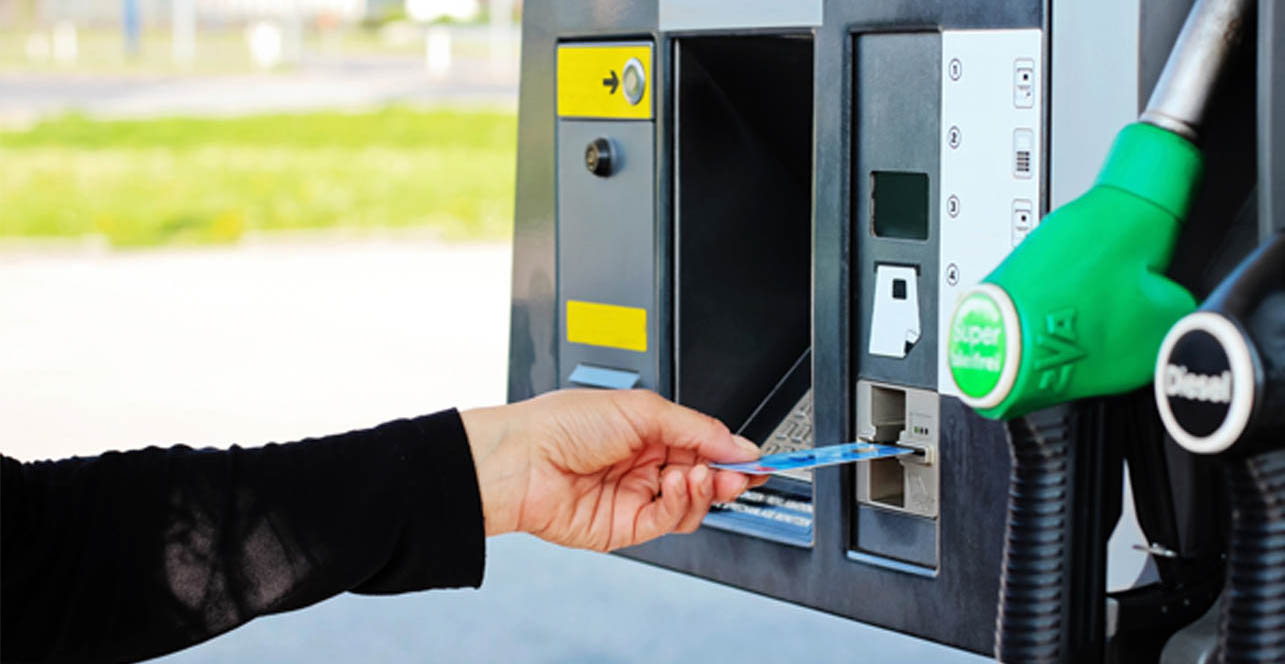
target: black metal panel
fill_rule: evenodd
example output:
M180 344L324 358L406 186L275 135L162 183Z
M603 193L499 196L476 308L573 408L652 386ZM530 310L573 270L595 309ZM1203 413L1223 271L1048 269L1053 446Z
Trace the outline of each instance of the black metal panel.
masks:
M860 377L931 390L937 389L937 308L940 164L939 149L941 102L940 70L941 44L940 33L925 31L909 32L882 30L877 33L855 36L853 63L854 90L852 128L851 189L853 200L849 207L857 269L853 288L854 312L859 312L857 337L853 352L859 353ZM919 339L903 358L881 357L867 352L873 331L876 270L879 265L913 266L918 281ZM924 240L879 237L873 232L872 175L878 169L922 173L927 181L924 203L927 213L927 232Z

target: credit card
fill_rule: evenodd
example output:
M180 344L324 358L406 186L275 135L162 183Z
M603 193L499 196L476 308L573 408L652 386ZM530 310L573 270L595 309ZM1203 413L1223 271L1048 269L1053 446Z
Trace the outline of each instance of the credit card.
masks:
M710 463L710 467L757 475L774 473L786 470L807 469L859 461L916 454L917 450L910 448L859 441L857 442L827 446L806 450L767 455L754 462L728 464Z

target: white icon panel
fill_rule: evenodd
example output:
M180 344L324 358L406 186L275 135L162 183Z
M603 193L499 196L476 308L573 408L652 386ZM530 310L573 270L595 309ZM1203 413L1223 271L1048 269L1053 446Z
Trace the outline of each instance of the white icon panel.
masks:
M1046 45L1042 31L1035 29L1014 30L949 30L942 33L941 128L940 220L937 329L943 336L948 329L958 298L991 271L1038 226L1042 194L1043 144L1042 57ZM938 391L944 395L958 395L947 364L946 344L938 344ZM892 350L894 331L885 341Z

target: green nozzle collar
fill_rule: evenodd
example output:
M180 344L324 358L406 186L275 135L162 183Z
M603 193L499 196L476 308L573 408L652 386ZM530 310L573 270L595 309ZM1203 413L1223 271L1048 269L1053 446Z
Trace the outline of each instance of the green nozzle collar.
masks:
M948 344L948 362L951 375L961 393L962 401L974 408L992 408L1004 401L1012 390L1020 363L1021 347L1021 332L1015 307L1006 292L995 284L983 283L969 291L960 302L952 319Z
M1106 161L1097 179L1097 184L1118 188L1131 193L1160 207L1179 220L1185 219L1203 172L1203 158L1199 149L1185 138L1156 126L1139 122L1124 127L1117 136Z

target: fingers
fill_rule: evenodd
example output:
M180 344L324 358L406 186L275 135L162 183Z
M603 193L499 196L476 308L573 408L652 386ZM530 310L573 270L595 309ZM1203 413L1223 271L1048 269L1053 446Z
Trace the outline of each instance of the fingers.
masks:
M661 485L661 496L643 507L639 513L633 539L629 544L638 544L672 532L691 533L697 530L714 502L732 500L747 487L751 480L743 474L729 471L715 471L703 464L698 464L685 472L673 468L663 475Z
M714 485L716 502L728 502L733 500L748 488L752 477L738 472L724 470L715 471Z
M687 473L687 480L688 492L691 497L687 512L675 529L676 532L687 533L695 532L700 526L703 519L708 512L715 497L715 475L709 467L703 464L698 464Z
M622 412L631 422L644 441L694 451L698 456L718 462L731 463L753 461L759 457L758 447L742 437L732 435L725 425L716 419L662 398L646 390L612 392Z
M734 500L746 490L762 486L769 481L770 475L749 475L733 471L717 470L715 480L715 502L726 502Z
M687 515L691 501L687 480L683 472L675 469L664 473L661 480L661 496L642 507L638 514L635 524L633 541L622 545L629 545L641 543L674 531Z

